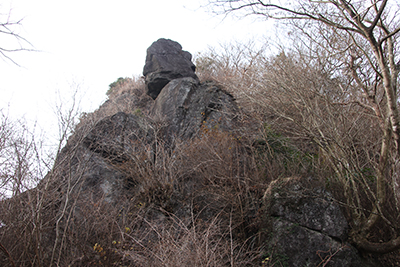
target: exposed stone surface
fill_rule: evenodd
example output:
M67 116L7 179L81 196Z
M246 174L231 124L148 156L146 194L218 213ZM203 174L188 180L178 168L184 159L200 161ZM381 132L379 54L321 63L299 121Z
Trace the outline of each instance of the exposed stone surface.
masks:
M153 138L152 129L149 122L144 117L140 117L132 114L127 114L123 112L120 112L112 116L107 117L98 122L94 128L86 135L83 141L84 146L106 158L115 162L121 162L127 160L128 155L134 151L130 151L133 146L129 145L133 142L151 143Z
M163 144L170 144L177 139L189 139L199 135L203 129L215 129L227 132L233 132L238 129L239 110L233 97L213 82L200 83L194 73L194 67L189 53L183 51L179 44L170 40L160 39L149 48L144 71L146 77L147 93L155 99L150 105L150 112L148 118L122 112L103 118L85 135L76 155L70 162L79 162L79 159L87 158L87 166L80 175L84 180L82 188L83 192L96 191L109 203L117 203L130 181L132 188L140 188L141 181L119 168L119 164L131 161L141 164L135 156L145 152L156 156L155 148L161 133ZM316 266L322 262L327 263L327 266L361 266L360 258L353 247L345 243L348 228L347 223L338 205L330 199L330 194L321 188L306 189L295 179L289 178L272 182L264 197L264 204L270 228L270 238L264 243L273 263L289 266ZM184 200L203 185L200 179L187 178L184 183L191 183L185 187L175 183L174 188L158 186L154 189L158 204L178 216L184 222L191 216L190 208ZM217 195L210 194L205 197L201 195L194 199L202 208L202 220L214 217L222 207L216 207ZM181 187L188 189L182 190L175 190ZM157 216L165 216L156 212Z
M320 232L334 238L341 240L345 240L347 237L348 226L345 218L338 205L333 200L330 193L322 188L316 188L312 190L307 190L300 185L301 184L290 184L285 190L275 192L273 198L273 202L270 208L271 215L300 225L309 229Z
M191 62L192 56L188 51L183 51L181 45L174 41L167 39L159 39L150 46L147 51L146 62L143 71L143 75L145 76L147 93L149 95L154 99L158 96L162 88L172 80L177 78L190 77L197 79L195 72L195 65Z
M353 247L347 244L343 244L323 233L303 227L296 223L292 223L286 220L274 218L272 225L273 230L271 234L272 237L269 244L269 249L271 261L279 266L278 262L284 266L302 267L305 266L333 266L337 267L350 266L367 266L362 264L357 252Z
M155 101L151 114L154 118L167 122L168 126L166 133L167 138L171 137L190 138L196 135L202 127L221 129L227 131L234 131L237 122L238 112L238 108L232 96L220 89L220 87L213 83L200 84L196 79L190 78L182 78L171 81L161 92Z
M271 183L264 196L265 209L271 219L270 226L271 235L269 239L266 243L273 262L289 266L299 267L304 266L370 266L363 263L356 249L346 242L348 226L346 220L339 207L332 199L330 194L323 188L306 189L297 178L286 178L284 179L279 179Z
M222 90L214 83L201 84L193 78L180 78L172 81L166 86L160 95L153 103L149 117L121 112L102 118L89 129L84 127L80 129L70 139L57 160L58 170L69 169L74 169L73 182L83 179L82 192L96 192L96 197L104 197L107 202L116 203L125 189L131 184L137 184L136 178L119 170L118 165L130 161L136 161L139 154L146 153L146 160L154 161L156 144L162 137L162 144L171 145L176 137L187 139L198 135L202 128L233 132L237 123L238 109L232 96ZM69 174L61 172L60 177L67 176ZM158 137L154 136L157 130ZM110 105L107 101L104 105Z

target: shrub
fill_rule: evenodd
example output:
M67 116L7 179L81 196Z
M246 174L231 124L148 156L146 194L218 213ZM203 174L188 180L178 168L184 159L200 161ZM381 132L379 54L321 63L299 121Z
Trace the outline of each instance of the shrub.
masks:
M118 79L109 85L109 88L106 94L107 95L109 95L113 93L114 88L124 83L126 79L129 79L127 78L119 77Z

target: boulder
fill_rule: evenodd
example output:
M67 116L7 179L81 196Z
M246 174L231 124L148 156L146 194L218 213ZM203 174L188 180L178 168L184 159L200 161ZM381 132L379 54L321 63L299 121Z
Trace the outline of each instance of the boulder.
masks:
M153 131L150 122L145 117L141 117L133 114L128 114L123 112L119 112L114 115L106 117L99 121L87 135L83 138L83 145L90 150L113 162L122 162L127 160L128 155L132 153L132 143L150 144L153 140Z
M57 170L66 170L73 169L76 176L72 176L74 182L83 181L81 194L86 195L90 192L96 192L97 199L103 197L108 203L116 203L124 193L125 189L133 190L136 185L140 184L140 178L133 174L122 169L120 166L144 164L141 160L150 164L155 161L154 145L161 140L168 146L172 148L175 138L189 139L198 135L201 129L214 129L233 132L238 123L238 109L233 97L224 91L216 84L212 82L201 84L196 79L189 77L172 80L164 89L159 96L153 103L149 116L144 116L123 112L119 112L113 115L102 118L89 128L85 127L79 127L62 151L57 160ZM59 172L60 177L72 177L67 173ZM59 184L61 192L66 190L63 185ZM110 105L107 101L104 105ZM157 138L154 134L157 130ZM85 159L83 164L81 159Z
M147 50L146 62L143 71L143 75L145 76L146 90L147 94L154 99L156 99L162 88L172 80L185 77L191 77L197 80L198 79L195 73L195 65L191 62L192 56L189 52L182 50L182 46L177 42L167 39L160 39L153 43Z
M57 191L61 194L59 197L61 201L67 192L80 195L83 202L87 197L92 195L92 199L96 201L103 199L109 203L117 203L126 192L126 189L131 185L136 183L136 179L123 169L118 167L126 162L130 162L136 160L135 156L145 153L151 153L147 158L152 158L151 151L154 138L153 130L150 123L146 118L135 115L119 112L113 115L105 117L89 128L83 127L77 128L75 134L70 137L67 143L58 156L55 165L54 170L47 175L41 182L38 187L40 188L45 187L48 179L52 180L51 185ZM81 184L73 190L68 189L71 184Z
M160 141L168 147L173 147L174 138L189 139L196 136L203 129L215 129L233 132L238 123L238 108L233 97L222 89L215 82L201 83L196 79L191 77L173 79L162 91L155 101L150 99L150 112L148 116L123 112L118 112L113 115L100 118L92 125L85 123L81 124L57 158L56 170L59 177L71 178L74 183L82 182L81 190L79 194L86 195L90 192L96 195L96 199L103 198L109 203L117 203L125 193L125 189L129 189L130 193L140 187L140 177L132 173L135 166L139 166L155 162L155 144ZM64 192L69 184L58 183L59 191ZM104 113L102 109L114 104L108 101L96 111ZM128 171L120 166L128 166L132 169ZM73 169L72 176L67 171ZM122 97L130 99L127 95Z
M278 183L282 183L280 186L284 184L290 186L279 192L276 188L270 208L270 214L274 217L294 223L296 223L303 227L322 233L338 240L346 240L348 228L347 222L342 212L336 202L334 202L331 194L322 188L315 188L311 190L305 188L299 183L295 183L290 180L277 180L270 185L270 188L277 185Z
M338 204L332 200L331 194L321 187L308 188L301 183L299 179L291 177L273 181L269 186L264 195L264 203L269 225L269 237L266 242L266 259L271 265L288 266L370 266L362 260L355 248L346 242L348 227L347 222Z
M212 82L200 84L196 79L190 77L172 80L161 92L155 102L150 114L155 120L164 121L168 125L165 138L167 140L177 137L187 139L194 137L202 129L217 129L232 132L237 130L239 109L234 99L231 95L220 88L217 84Z
M321 232L306 228L297 223L293 223L283 219L274 218L272 224L273 230L271 234L272 237L268 247L268 255L271 266L291 266L295 267L312 266L327 266L334 267L367 266L362 264L356 249L348 244L342 243Z

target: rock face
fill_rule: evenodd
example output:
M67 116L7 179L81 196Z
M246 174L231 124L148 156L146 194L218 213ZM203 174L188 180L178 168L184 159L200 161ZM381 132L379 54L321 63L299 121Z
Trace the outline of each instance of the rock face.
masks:
M238 108L232 96L224 91L214 83L209 83L201 84L194 78L189 77L176 79L167 84L156 99L152 110L151 115L158 120L163 120L167 122L168 126L166 133L166 140L169 137L177 137L187 139L193 137L200 131L201 127L214 128L218 128L227 131L233 131L237 125L238 112Z
M150 143L153 137L153 132L149 124L146 119L132 114L127 114L123 112L120 112L112 116L107 117L97 123L93 130L86 135L83 141L83 145L90 150L114 162L122 162L127 160L127 154L131 153L129 143L136 142Z
M348 227L346 220L339 207L332 199L331 194L322 188L316 188L313 190L306 190L299 184L294 183L287 179L286 182L290 185L280 192L275 189L272 206L270 208L270 212L272 216L284 220L301 225L303 227L317 231L336 239L337 240L346 240ZM271 187L282 181L277 180L269 186ZM270 193L268 192L266 198L272 196L267 196Z
M183 51L181 45L174 41L167 39L159 39L150 46L147 51L146 62L143 71L146 81L146 86L147 94L154 99L156 99L162 88L172 80L185 77L191 77L198 80L195 71L195 65L191 62L192 56L188 51Z
M264 196L265 208L270 218L270 238L266 243L269 248L271 261L275 264L287 266L301 267L302 266L369 266L362 262L355 248L346 242L348 226L339 206L333 201L329 192L322 188L307 189L295 178L287 178L285 179L278 179L271 183Z

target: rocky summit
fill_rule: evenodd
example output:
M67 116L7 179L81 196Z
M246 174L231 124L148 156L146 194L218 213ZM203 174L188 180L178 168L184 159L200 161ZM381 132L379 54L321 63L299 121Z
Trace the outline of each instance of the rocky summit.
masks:
M171 40L159 39L148 48L144 69L145 89L132 88L107 101L98 110L84 118L57 157L53 168L36 188L2 204L0 217L5 226L21 222L21 231L39 231L28 218L32 218L31 207L41 207L34 221L43 223L36 239L18 241L21 252L31 255L32 262L22 263L21 266L61 266L294 266L368 266L353 246L347 242L348 224L339 206L328 191L320 186L313 186L298 177L278 178L273 181L265 181L263 155L272 149L267 143L259 142L260 136L251 118L247 118L232 95L215 81L199 82L190 53L183 50L180 44ZM1 231L2 235L13 235L17 238L17 233ZM2 267L10 264L6 258L0 261ZM24 250L24 241L32 246ZM24 201L33 205L18 205ZM19 212L9 212L18 208Z
M182 46L177 42L167 39L159 39L150 46L147 50L146 62L143 71L146 81L146 90L148 95L155 99L165 85L166 85L171 81L178 78L190 77L198 81L198 79L195 73L195 65L191 62L192 56L189 52L182 50Z

